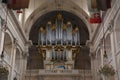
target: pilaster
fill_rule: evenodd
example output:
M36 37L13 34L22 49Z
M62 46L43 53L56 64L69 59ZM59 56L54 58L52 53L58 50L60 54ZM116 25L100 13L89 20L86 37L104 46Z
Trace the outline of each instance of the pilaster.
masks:
M17 40L15 38L14 41L12 45L12 52L11 50L12 56L12 61L11 62L12 68L10 72L10 76L11 74L10 79L11 80L13 80L14 76L15 64L16 51L17 45Z
M0 56L2 53L4 45L5 33L5 32L7 28L6 22L2 19L1 18L1 22L0 35Z
M29 56L28 52L23 52L22 55L22 65L21 63L22 67L21 70L22 68L21 73L22 71L21 75L22 73L21 78L22 76L21 80L27 80L25 78L27 66L27 57Z

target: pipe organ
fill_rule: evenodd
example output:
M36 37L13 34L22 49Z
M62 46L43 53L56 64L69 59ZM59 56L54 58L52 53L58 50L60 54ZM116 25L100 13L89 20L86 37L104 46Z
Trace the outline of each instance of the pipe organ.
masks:
M74 64L75 58L79 52L80 50L80 36L79 29L78 27L74 27L70 21L69 21L66 23L64 23L63 18L61 14L58 14L56 19L55 23L53 23L50 21L49 20L46 26L47 27L40 27L39 31L38 42L38 48L40 53L41 53L44 60L44 63L45 69L56 69L60 68L60 66L65 66L61 68L67 69L71 69L74 68Z

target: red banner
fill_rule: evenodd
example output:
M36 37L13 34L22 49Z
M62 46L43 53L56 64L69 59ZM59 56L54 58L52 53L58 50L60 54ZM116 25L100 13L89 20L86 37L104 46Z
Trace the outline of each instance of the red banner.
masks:
M15 11L18 13L22 13L22 11L20 10Z
M101 18L90 18L90 23L101 23L102 22Z
M93 16L93 18L90 18L90 23L101 23L102 21L102 20L99 13L94 13Z
M29 4L29 0L12 0L12 3L11 4L7 4L7 7L10 9L18 10L21 9L28 8Z

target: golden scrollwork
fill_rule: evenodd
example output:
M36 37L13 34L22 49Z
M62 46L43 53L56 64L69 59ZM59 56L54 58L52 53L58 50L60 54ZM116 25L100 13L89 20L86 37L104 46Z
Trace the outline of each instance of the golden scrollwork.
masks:
M44 28L43 34L46 35L47 33L47 32Z
M75 30L72 30L72 35L75 35L76 31L75 33Z
M48 21L48 24L51 25L52 24L51 21Z
M56 30L56 25L54 24L53 23L52 30Z
M77 56L80 52L80 46L76 46L74 50L72 50L72 59L75 60Z
M71 25L71 22L69 21L66 23L69 25Z
M76 26L75 31L78 32L79 30L78 26L77 28Z
M46 31L43 27L40 27L39 31L43 33L45 36L47 32Z
M63 51L64 49L64 47L60 45L56 45L55 48L56 51Z
M72 53L72 59L75 60L76 58L76 53L77 55L76 50L73 50Z
M73 46L70 45L66 46L67 51L68 50L71 50L73 48L71 47Z
M62 20L62 15L59 13L57 16L58 21L59 20Z
M80 46L76 46L76 53L80 53Z
M42 56L45 61L46 58L46 51L44 49L42 52Z
M68 29L67 28L66 24L63 24L62 29L64 30Z
M42 55L43 60L47 59L46 58L46 50L42 49L45 47L41 46L37 46L39 53L43 54Z
M48 45L46 46L47 50L51 50L52 48L52 46Z
M40 27L39 31L42 32L44 31L43 27Z

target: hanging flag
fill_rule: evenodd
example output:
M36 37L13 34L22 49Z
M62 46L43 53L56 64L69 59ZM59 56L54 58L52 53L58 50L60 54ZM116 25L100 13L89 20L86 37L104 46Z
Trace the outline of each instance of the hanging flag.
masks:
M9 4L6 6L10 9L18 10L21 9L21 2L22 1L18 0L15 2L15 5L14 3L10 4Z
M24 11L19 10L15 11L18 13L22 13Z
M91 0L91 7L92 9L96 9L97 7L97 5L96 0Z
M99 10L103 10L104 11L110 8L111 8L111 0L96 0L97 4L97 9Z
M13 0L13 2L14 3L10 4L7 5L9 9L17 10L21 9L28 8L29 4L29 0Z
M111 8L111 0L91 0L91 8L94 9L103 10L104 11L110 8Z
M2 0L2 3L6 3L7 5L8 1L9 0Z
M100 13L94 13L93 16L94 14L94 18L100 18Z
M107 8L111 8L111 0L107 0Z
M93 23L91 24L96 23L101 23L102 21L101 16L100 18L100 13L94 13L92 18L90 18L90 23Z
M2 0L2 3L8 4L12 4L12 1L14 0Z
M17 10L21 9L28 8L29 4L29 0L2 0L2 4L3 3L7 4L7 7L10 9Z

